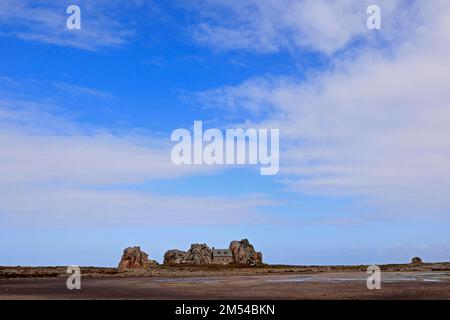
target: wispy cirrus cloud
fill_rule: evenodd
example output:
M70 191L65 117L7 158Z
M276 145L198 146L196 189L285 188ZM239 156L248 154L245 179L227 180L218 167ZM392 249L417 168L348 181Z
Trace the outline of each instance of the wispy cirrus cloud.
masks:
M13 37L21 39L77 48L92 51L104 47L118 47L128 43L133 33L128 26L124 25L118 17L117 3L106 2L101 0L89 1L78 1L77 4L81 7L82 25L81 30L68 30L66 26L67 13L66 8L73 3L69 1L59 1L3 0L0 4L0 36Z
M374 1L365 1L343 0L339 1L317 0L268 0L260 1L250 0L238 1L206 0L190 4L196 13L201 13L202 19L193 27L193 38L201 44L207 45L217 50L244 50L268 53L284 50L294 51L303 50L309 50L331 55L344 48L356 40L365 40L366 45L371 43L371 33L366 29L367 8ZM397 17L400 11L400 5L407 2L399 0L382 0L375 3L383 7L383 20L384 26L389 28L398 27L399 21Z
M59 90L63 91L69 94L78 95L86 95L91 96L96 98L100 98L104 99L113 97L111 93L91 88L83 86L71 84L64 82L59 81L57 82L53 82L53 86Z
M251 224L267 222L266 218L257 212L259 208L271 206L273 202L264 197L254 196L244 196L237 198L202 196L161 195L149 192L139 191L133 191L126 188L100 189L85 187L52 186L27 184L26 186L13 184L7 187L0 182L0 193L3 200L0 206L0 217L2 225L28 227L28 226L43 227L75 228L80 227L166 227L226 225Z

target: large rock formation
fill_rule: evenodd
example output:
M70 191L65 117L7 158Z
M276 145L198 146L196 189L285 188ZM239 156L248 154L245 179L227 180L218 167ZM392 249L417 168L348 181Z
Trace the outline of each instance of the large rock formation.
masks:
M187 255L186 252L180 250L174 249L167 251L164 256L164 264L168 264L169 265L186 263L186 259Z
M240 241L232 241L230 244L229 249L232 253L234 261L234 263L238 264L251 265L262 265L262 252L256 252L254 248L247 239L244 239Z
M186 259L188 263L197 265L206 264L211 264L212 262L212 250L205 244L192 244L190 249L188 250Z
M129 247L124 250L122 255L121 260L118 266L118 270L121 271L136 269L146 269L150 267L158 264L156 261L148 259L148 254L141 250L139 246Z
M164 256L164 264L169 265L185 264L194 265L201 265L212 264L213 262L212 250L205 244L192 244L190 248L187 252L175 249L167 251ZM240 241L232 241L228 249L232 252L234 264L249 265L253 266L262 264L262 252L256 252L254 248L246 238Z
M172 265L177 264L188 264L195 265L212 264L212 250L205 244L192 244L190 248L187 252L175 249L167 251L164 256L164 264Z

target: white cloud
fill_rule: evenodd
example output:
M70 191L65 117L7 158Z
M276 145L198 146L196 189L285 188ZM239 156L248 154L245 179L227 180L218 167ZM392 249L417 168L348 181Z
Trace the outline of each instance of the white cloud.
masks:
M200 166L174 166L170 159L169 140L165 143L157 138L145 136L118 136L110 134L54 134L22 133L17 127L15 131L0 130L0 199L0 217L5 224L56 226L73 227L83 225L88 226L147 225L187 225L230 224L257 220L255 209L271 204L262 197L243 196L237 201L222 197L192 196L180 196L175 193L163 196L149 192L133 191L133 187L145 182L176 179L195 175L211 174L213 169Z
M53 84L57 89L73 95L85 95L103 99L107 98L111 98L113 96L109 93L104 91L94 89L87 87L76 85L71 84L64 82L60 81L58 82L54 82Z
M132 191L118 188L110 190L104 190L86 187L80 188L28 184L24 186L14 184L7 186L1 182L0 191L2 199L0 206L0 217L3 225L15 226L56 227L74 228L82 226L89 227L108 227L112 226L131 227L185 226L228 225L247 223L256 223L264 221L264 217L255 213L257 208L272 205L270 201L259 196L247 196L231 200L225 197L190 196L168 195L158 195L147 192Z
M243 49L261 52L272 52L285 49L290 50L307 49L324 53L330 55L344 48L354 40L360 38L365 38L369 41L373 36L367 28L366 23L367 16L366 9L373 1L342 0L338 1L320 0L264 0L260 1L252 0L237 1L205 0L192 5L203 18L194 29L194 38L200 43L208 45L220 50ZM405 1L398 0L381 0L376 3L382 7L384 27L397 26L396 14L401 15L398 4Z
M93 1L82 1L77 3L81 8L82 30L68 30L66 27L66 20L68 16L66 12L67 6L73 4L71 1L60 1L2 0L0 3L0 22L2 25L0 36L6 36L64 46L73 47L86 50L96 50L103 47L115 47L120 46L128 42L132 34L130 30L119 22L116 16L112 14L118 10L113 9L116 4L99 0Z
M168 140L165 148L160 146L162 142L157 139L150 137L119 136L106 133L90 134L48 135L30 134L14 132L0 132L0 143L2 147L2 157L0 169L0 183L24 183L52 181L61 183L102 185L126 183L136 183L159 179L178 177L200 171L196 166L173 166L170 157L170 145Z
M282 180L292 189L303 193L339 196L358 196L392 213L415 214L448 213L450 202L450 98L448 87L450 81L450 7L446 1L418 2L403 10L398 19L407 19L396 23L405 29L395 30L384 28L385 38L391 40L381 49L368 48L353 50L351 58L337 57L331 70L309 76L306 81L289 79L262 79L250 80L237 87L219 89L204 94L225 98L224 106L230 106L231 110L243 108L253 112L261 112L258 107L275 110L264 122L255 125L280 128L281 140L280 147L284 149L280 156ZM408 34L401 42L394 34Z
M245 110L255 115L266 112L272 108L271 95L272 89L277 83L286 85L287 83L285 79L266 79L260 78L247 81L238 86L230 86L214 89L199 93L195 96L201 105L207 108L219 108L225 111L237 112L240 110Z
M178 195L176 191L164 195L146 191L142 184L167 180L175 180L180 178L217 173L218 168L207 166L175 166L170 159L171 137L139 132L114 133L100 128L83 127L68 118L51 113L48 106L40 102L17 99L0 99L0 215L3 225L68 227L87 226L147 225L151 226L231 224L259 220L255 213L258 207L271 205L263 196L242 196L237 202L226 197L190 196Z

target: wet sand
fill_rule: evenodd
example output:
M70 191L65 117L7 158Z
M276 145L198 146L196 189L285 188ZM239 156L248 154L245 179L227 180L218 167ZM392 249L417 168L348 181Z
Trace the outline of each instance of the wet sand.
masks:
M199 277L120 276L116 275L82 277L81 284L81 290L68 290L66 286L66 277L0 279L0 299L158 299L441 299L446 300L450 299L450 272L383 272L381 290L368 290L366 286L367 273L361 272L327 272L321 273L281 275L258 275Z

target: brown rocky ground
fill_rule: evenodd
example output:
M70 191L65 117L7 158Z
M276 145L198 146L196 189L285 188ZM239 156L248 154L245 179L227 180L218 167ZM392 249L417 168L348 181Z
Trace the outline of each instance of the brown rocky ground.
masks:
M297 274L308 273L337 272L365 272L368 265L341 266L300 266L278 265L264 265L256 267L225 265L206 265L202 266L188 265L177 265L173 266L157 265L144 270L127 270L123 272L119 272L117 268L95 267L81 267L81 273L86 277L96 277L113 276L117 277L148 276L171 277L223 276L230 275ZM0 279L17 278L38 278L61 277L67 277L67 266L47 267L0 266ZM409 264L396 264L380 265L381 271L402 272L419 272L450 271L450 262L444 262L442 263L424 263L419 265Z
M0 299L446 299L450 299L450 263L439 263L418 265L386 265L380 266L382 270L382 290L368 290L366 286L366 266L277 266L245 267L205 266L201 267L187 266L168 267L160 266L145 270L123 272L119 273L115 268L82 267L82 290L67 290L66 285L67 274L66 267L0 267Z

